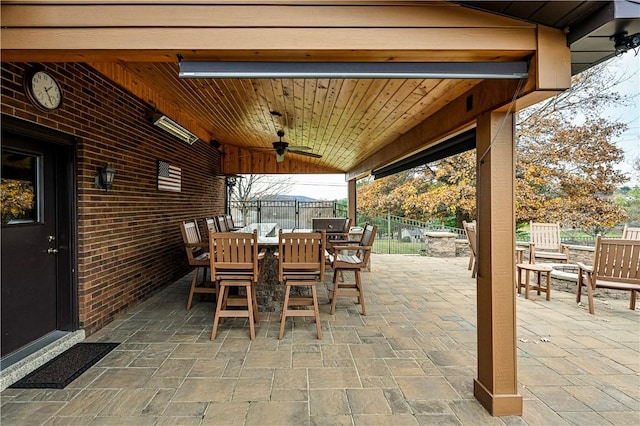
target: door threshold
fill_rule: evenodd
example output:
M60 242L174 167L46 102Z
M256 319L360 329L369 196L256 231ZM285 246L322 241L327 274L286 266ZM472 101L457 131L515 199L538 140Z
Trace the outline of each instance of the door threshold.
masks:
M17 351L10 354L0 360L0 392L9 386L27 375L69 348L85 339L85 330L79 330L74 332L62 331L54 331L33 342Z

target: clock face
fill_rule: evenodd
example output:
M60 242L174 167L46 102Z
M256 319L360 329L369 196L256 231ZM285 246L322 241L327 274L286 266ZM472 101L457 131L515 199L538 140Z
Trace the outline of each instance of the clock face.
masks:
M50 111L59 107L62 102L62 90L58 83L51 75L44 71L37 71L27 76L28 81L26 81L27 87L27 93L36 106L46 111Z

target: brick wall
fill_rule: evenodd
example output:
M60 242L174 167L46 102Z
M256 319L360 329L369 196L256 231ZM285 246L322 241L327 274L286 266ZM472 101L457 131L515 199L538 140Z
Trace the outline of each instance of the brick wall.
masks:
M115 315L137 304L155 291L182 276L189 271L179 228L179 221L224 213L224 180L214 176L220 171L220 153L206 142L200 141L191 146L163 132L145 119L145 114L153 108L126 92L83 64L41 64L60 80L64 94L64 103L60 109L49 113L40 112L28 102L22 87L22 75L28 64L2 62L2 112L77 136L78 234L78 255L79 315L80 325L89 335L112 321ZM157 160L163 160L182 169L182 193L157 191ZM103 167L107 161L117 170L113 189L109 192L94 187L94 177L99 167Z

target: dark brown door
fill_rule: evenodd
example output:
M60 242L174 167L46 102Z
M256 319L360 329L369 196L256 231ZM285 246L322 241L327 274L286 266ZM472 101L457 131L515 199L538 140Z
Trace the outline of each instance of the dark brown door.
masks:
M56 147L31 138L3 132L2 149L2 184L1 285L1 351L4 356L57 329L58 297L58 248L56 190Z

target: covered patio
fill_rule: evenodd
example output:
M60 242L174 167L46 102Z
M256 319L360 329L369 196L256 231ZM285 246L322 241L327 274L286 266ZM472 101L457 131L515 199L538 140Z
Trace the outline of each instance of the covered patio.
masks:
M492 417L473 396L473 380L477 375L476 283L467 269L467 259L393 255L373 255L371 272L364 273L368 315L363 317L354 300L340 299L335 316L330 316L325 289L320 286L321 314L324 340L316 340L314 321L298 318L288 325L284 340L278 341L279 313L263 314L255 342L249 340L247 325L235 320L222 325L217 341L209 340L213 316L213 302L197 302L189 313L184 308L191 276L187 275L92 335L88 340L121 343L115 350L63 390L9 389L2 392L2 424L232 424L236 425L385 424L463 424L552 425L573 424L635 424L640 408L640 339L640 313L628 309L627 299L599 301L596 316L575 303L575 295L557 290L549 302L542 296L516 297L518 389L524 400L522 417Z

